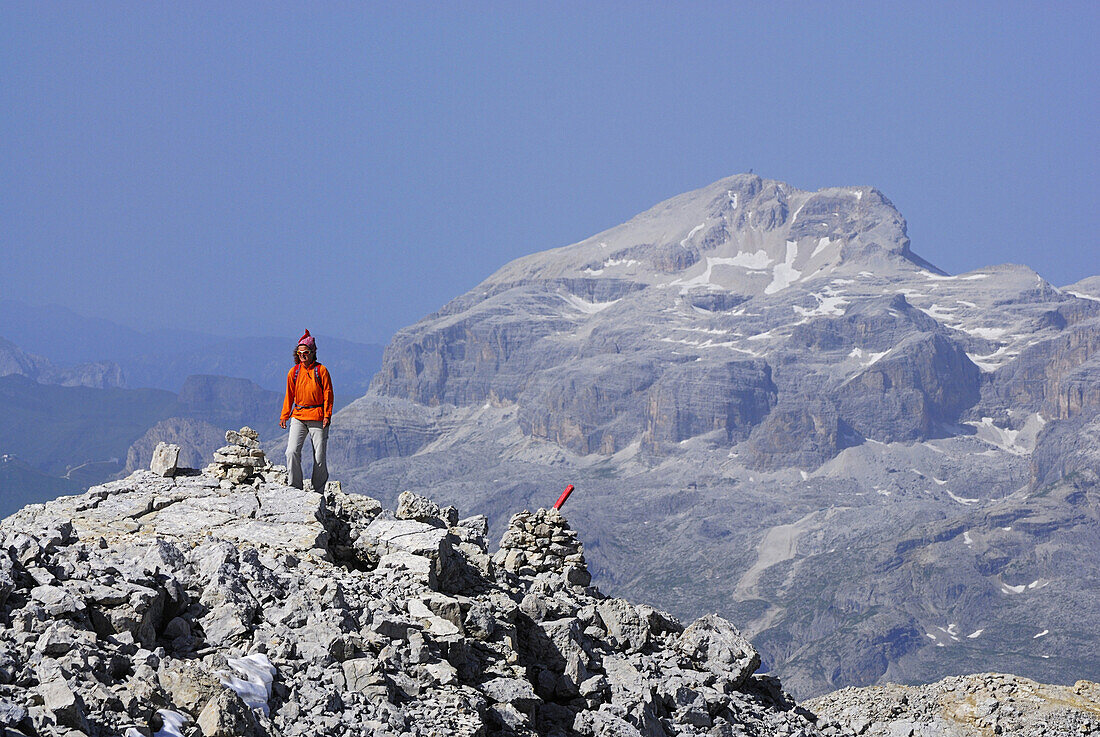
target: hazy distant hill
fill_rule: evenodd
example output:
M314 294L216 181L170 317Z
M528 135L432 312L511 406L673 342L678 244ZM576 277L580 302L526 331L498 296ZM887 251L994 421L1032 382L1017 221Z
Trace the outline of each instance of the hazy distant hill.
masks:
M0 299L0 321L2 336L27 352L62 367L110 360L120 366L128 388L147 387L177 391L188 375L209 374L246 378L271 391L282 391L297 334L284 337L244 337L232 339L190 331L173 330L141 332L104 320L83 317L65 308L32 305L9 299ZM318 337L318 358L332 370L337 393L354 397L362 394L380 365L383 345L358 343L322 335Z
M0 516L27 504L108 480L124 470L147 465L153 448L159 441L178 442L184 449L183 463L199 463L223 442L226 427L254 426L271 439L284 432L277 425L283 394L266 390L246 379L202 375L187 377L179 393L150 389L70 387L40 383L23 375L0 376L0 402L5 408L5 421L0 429L0 454L10 456L0 493Z
M25 376L41 383L69 386L83 386L96 388L121 387L125 384L121 369L116 363L108 361L78 364L70 367L60 368L52 364L48 359L27 353L10 341L0 337L0 376L15 375Z
M214 339L191 351L147 353L123 361L129 385L178 388L189 375L203 374L247 378L265 389L282 393L285 388L287 370L293 365L291 355L297 335L289 339L264 337L227 340ZM360 344L320 335L318 339L318 360L328 367L333 377L334 391L348 402L365 392L372 377L380 367L383 346L374 344Z
M16 456L7 454L0 454L0 518L8 516L27 504L42 503L63 495L78 493L87 487L86 483L49 475L30 466Z
M41 355L58 364L72 364L91 361L128 359L145 354L193 350L211 342L211 336L192 331L162 331L143 333L103 319L85 317L63 307L32 305L12 299L0 299L0 323L5 337L30 352Z
M0 424L0 454L14 457L19 463L6 465L4 486L0 491L0 512L11 513L29 499L39 500L103 481L121 471L128 447L152 425L170 414L176 403L176 395L163 390L77 387L43 384L24 376L0 376L0 403L4 408L5 422Z
M52 475L63 475L79 464L124 458L126 448L150 426L169 414L176 404L176 395L167 391L151 389L102 389L41 384L22 376L0 377L0 403L4 408L6 421L0 424L0 452L14 454L30 465Z

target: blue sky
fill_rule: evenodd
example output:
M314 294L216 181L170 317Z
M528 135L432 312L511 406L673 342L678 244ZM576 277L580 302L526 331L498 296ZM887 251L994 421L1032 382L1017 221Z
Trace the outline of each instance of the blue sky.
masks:
M890 197L908 220L914 251L952 273L1004 262L1026 263L1059 286L1100 272L1097 205L1100 3L773 3L96 3L5 4L0 7L0 295L39 304L55 304L143 329L181 327L224 334L299 334L302 330L380 342L521 255L581 240L669 197L747 169L806 190L839 185L874 185Z

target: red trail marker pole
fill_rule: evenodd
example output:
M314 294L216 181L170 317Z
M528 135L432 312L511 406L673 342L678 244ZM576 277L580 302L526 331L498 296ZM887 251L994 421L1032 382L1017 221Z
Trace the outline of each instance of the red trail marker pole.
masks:
M554 505L554 509L560 510L574 489L574 486L571 484L567 486Z

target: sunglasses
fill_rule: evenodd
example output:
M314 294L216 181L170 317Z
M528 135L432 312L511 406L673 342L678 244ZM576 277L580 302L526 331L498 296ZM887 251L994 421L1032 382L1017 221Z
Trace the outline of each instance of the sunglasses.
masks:
M305 356L309 355L313 352L308 350L305 350L301 351L297 351L297 355Z

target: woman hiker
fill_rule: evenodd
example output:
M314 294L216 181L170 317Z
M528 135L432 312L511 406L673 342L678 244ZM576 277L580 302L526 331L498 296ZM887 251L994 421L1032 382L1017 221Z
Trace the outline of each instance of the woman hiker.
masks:
M326 455L327 436L333 409L333 392L328 370L316 361L316 342L307 329L295 349L295 365L287 374L287 386L279 426L285 429L289 419L290 429L286 458L290 486L303 489L301 454L306 434L310 437L314 460L311 482L314 491L323 492L328 478Z

